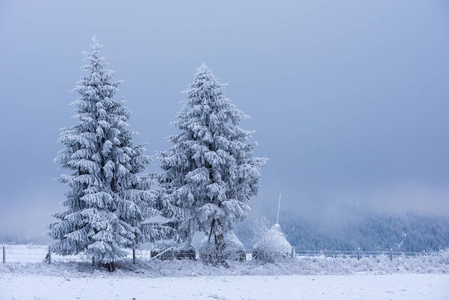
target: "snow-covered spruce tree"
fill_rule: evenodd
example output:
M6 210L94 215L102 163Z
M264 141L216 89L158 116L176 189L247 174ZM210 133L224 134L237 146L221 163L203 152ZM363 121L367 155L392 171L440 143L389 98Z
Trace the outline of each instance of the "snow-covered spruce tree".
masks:
M252 196L257 194L261 167L265 162L265 158L257 158L252 155L256 143L247 143L252 136L253 132L244 130L239 127L239 122L247 117L242 111L237 109L231 101L223 95L225 84L220 83L204 63L198 68L193 82L185 92L187 97L174 125L182 132L169 138L173 146L166 151L160 153L159 157L163 171L159 176L160 194L171 205L177 208L179 213L175 216L174 221L180 240L185 242L189 248L195 231L201 231L209 235L215 245L215 249L220 252L222 238L224 233L232 229L234 222L242 221L246 216L249 209L248 202Z
M78 110L74 117L78 120L76 125L62 129L59 141L65 146L54 160L60 163L62 167L73 171L71 175L62 175L59 180L70 187L66 199L62 204L68 208L65 212L53 215L61 221L49 225L49 235L58 241L51 247L55 252L65 255L84 252L99 262L107 264L113 271L115 260L126 255L122 248L135 247L137 243L156 237L162 232L150 226L143 228L142 221L158 211L153 208L153 198L149 189L152 179L149 175L138 176L150 162L149 156L144 155L145 148L142 144L134 146L131 141L134 133L126 129L130 113L122 101L112 100L120 81L111 82L114 72L105 68L104 58L98 55L102 45L93 37L92 42L92 53L84 53L87 64L81 68L89 74L80 80L74 90L82 97L71 104Z

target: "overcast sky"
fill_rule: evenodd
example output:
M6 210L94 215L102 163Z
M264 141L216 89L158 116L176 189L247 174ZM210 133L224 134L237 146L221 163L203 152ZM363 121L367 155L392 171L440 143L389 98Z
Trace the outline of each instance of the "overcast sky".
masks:
M105 45L101 52L116 74L115 79L124 80L117 97L124 97L133 113L130 121L131 129L140 132L135 141L148 143L148 155L170 147L164 137L177 132L171 124L185 95L180 93L192 82L196 67L205 62L222 81L230 84L225 95L252 118L241 123L244 129L256 130L255 140L259 142L255 155L270 158L262 173L260 195L251 200L252 214L275 214L278 194L282 191L284 208L299 213L338 216L338 212L347 209L382 210L397 213L411 211L433 214L449 213L449 2L442 0L414 1L407 0L349 1L316 0L298 1L119 1L0 1L0 129L0 237L9 234L20 234L24 237L41 236L46 224L53 221L51 214L65 209L59 205L67 188L52 180L65 172L52 161L62 146L56 143L60 128L73 124L74 108L68 105L78 97L70 92L81 75L82 51L88 49L93 34ZM148 171L159 172L156 160Z

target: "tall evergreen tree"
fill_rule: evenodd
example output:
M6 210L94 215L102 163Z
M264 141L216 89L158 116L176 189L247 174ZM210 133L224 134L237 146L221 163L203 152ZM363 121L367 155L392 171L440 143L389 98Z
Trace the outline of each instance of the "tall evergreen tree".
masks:
M127 129L130 112L124 105L124 101L112 100L120 81L112 82L113 72L105 68L104 58L99 56L102 45L93 37L92 42L92 52L84 53L87 64L81 68L89 74L80 80L74 90L82 97L71 104L78 110L74 117L78 120L76 125L63 129L59 140L65 147L55 159L62 167L74 171L69 175L62 175L59 180L70 187L66 199L62 204L67 207L66 211L53 215L61 221L49 225L49 235L58 240L52 249L61 254L76 254L83 251L100 262L112 265L116 259L125 256L124 248L135 247L137 243L159 236L160 230L150 227L142 228L142 222L148 217L158 212L153 207L153 197L149 189L152 180L149 175L138 176L150 162L150 157L144 154L145 149L143 144L134 146L131 141L134 133Z
M215 237L215 241L224 233L232 229L233 223L243 220L246 216L249 209L248 202L252 196L257 194L261 167L265 162L265 158L257 158L252 155L256 143L247 143L252 136L253 132L244 130L239 127L240 121L248 117L241 111L237 109L231 101L223 95L225 85L219 82L206 65L202 64L198 69L193 82L185 92L187 97L174 125L182 132L169 138L172 145L167 151L159 153L159 157L163 171L159 178L161 196L166 198L171 205L178 208L178 214L175 218L175 226L178 231L179 238L190 246L193 234L198 230Z

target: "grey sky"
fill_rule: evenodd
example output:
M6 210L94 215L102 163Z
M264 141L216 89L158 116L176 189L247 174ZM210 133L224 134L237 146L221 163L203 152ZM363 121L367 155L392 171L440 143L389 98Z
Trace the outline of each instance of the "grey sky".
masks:
M271 159L263 169L260 195L251 202L255 214L274 212L278 193L282 191L285 208L305 213L320 210L332 214L346 208L375 208L393 212L416 211L427 213L449 213L449 3L443 0L415 1L406 0L388 1L259 1L143 1L139 2L86 1L0 1L0 84L2 93L0 115L0 161L0 237L12 232L38 237L52 219L49 215L64 208L59 205L67 188L52 180L64 172L52 161L61 145L56 144L60 128L72 124L74 110L68 105L78 97L70 91L81 74L81 51L88 50L91 36L95 34L105 46L102 53L115 71L117 80L125 80L118 95L125 97L133 114L130 121L132 129L141 132L135 142L147 142L149 155L169 147L165 137L175 132L170 123L180 108L184 95L179 93L192 81L195 69L204 61L223 82L228 82L227 95L237 106L252 117L241 124L243 128L256 130L255 139L260 143L255 154ZM158 172L156 161L148 171Z

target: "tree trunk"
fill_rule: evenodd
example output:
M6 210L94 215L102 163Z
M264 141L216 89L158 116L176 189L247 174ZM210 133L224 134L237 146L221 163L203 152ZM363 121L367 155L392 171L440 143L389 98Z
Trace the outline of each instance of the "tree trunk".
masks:
M225 246L224 237L222 233L215 235L215 263L220 263L220 264L224 263L225 259L224 254L223 254Z
M215 223L216 220L214 218L211 223L211 227L208 239L208 243L209 243L213 232L213 230Z
M116 271L115 264L114 262L109 262L111 263L106 263L106 268L107 268L109 272L114 272Z

